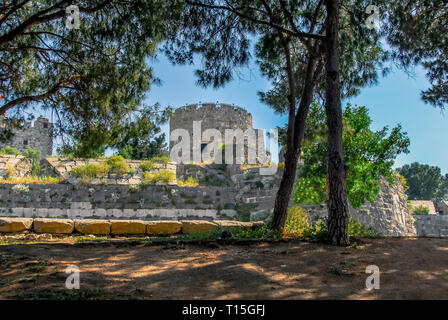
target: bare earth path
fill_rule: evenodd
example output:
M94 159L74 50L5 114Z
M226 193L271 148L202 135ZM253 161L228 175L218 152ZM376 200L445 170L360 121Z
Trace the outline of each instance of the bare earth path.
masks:
M248 299L448 299L448 239L432 239L422 238L390 239L361 239L360 248L343 248L303 242L261 243L249 245L209 246L205 245L155 246L115 243L74 245L67 243L9 244L0 246L0 299ZM65 285L66 275L65 270L68 265L76 265L80 269L81 290L66 290ZM364 269L369 265L377 265L380 270L380 289L369 291L365 289L366 274Z

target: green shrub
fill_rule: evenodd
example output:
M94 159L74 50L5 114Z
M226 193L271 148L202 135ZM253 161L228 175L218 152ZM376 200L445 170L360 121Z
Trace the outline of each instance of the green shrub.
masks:
M175 174L172 171L168 170L162 170L156 173L144 172L143 175L142 184L146 185L151 184L155 184L159 182L169 183L170 182L174 181L176 178Z
M10 146L5 146L4 148L0 150L0 154L15 155L22 155L22 153L17 149Z
M265 225L252 229L244 228L236 228L232 230L232 233L233 237L247 239L247 238L252 239L276 239L278 240L282 238L282 235L280 231L270 229Z
M200 182L196 179L190 176L185 180L184 181L180 180L178 181L178 185L181 186L197 186L199 183Z
M7 165L5 169L6 169L6 173L5 177L6 179L10 179L14 177L15 173L15 168L9 165Z
M312 224L309 223L309 215L304 209L299 206L295 206L289 209L288 216L283 233L284 238L298 238L309 241L318 242L322 242L326 241L327 237L328 230L325 221L317 216L315 218L315 222Z
M315 218L317 218L317 222L316 222L308 229L304 231L303 238L305 240L315 242L325 242L327 241L328 229L326 224L323 220L318 217Z
M380 236L380 233L373 228L371 227L365 227L364 225L353 219L350 219L348 227L348 235L354 237L366 237L375 238Z
M78 178L85 179L91 179L96 178L103 177L107 175L110 169L110 168L106 163L102 162L103 163L95 164L87 164L83 166L77 166L73 168L70 172L71 175Z
M155 166L152 160L148 160L139 165L140 169L141 168L143 172L148 172L154 169L155 167Z
M284 235L291 237L300 237L304 235L305 231L310 229L309 219L309 215L304 209L299 206L295 206L290 208L288 212L288 216L285 224Z
M109 172L114 173L119 175L123 175L130 172L130 168L123 157L119 155L115 155L110 157L106 160L106 163L109 167L110 168Z
M413 213L417 215L428 215L430 211L430 209L429 208L422 205L415 207L412 208L412 213Z

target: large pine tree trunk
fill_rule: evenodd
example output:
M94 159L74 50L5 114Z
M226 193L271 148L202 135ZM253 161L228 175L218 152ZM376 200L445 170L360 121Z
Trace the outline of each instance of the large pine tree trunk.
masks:
M340 93L339 70L340 70L339 53L339 0L325 0L327 12L326 31L326 109L328 132L328 155L327 166L329 186L328 213L328 234L330 243L337 245L349 245L348 231L349 213L346 186L346 176L347 168L344 163L343 158L342 129L343 129Z

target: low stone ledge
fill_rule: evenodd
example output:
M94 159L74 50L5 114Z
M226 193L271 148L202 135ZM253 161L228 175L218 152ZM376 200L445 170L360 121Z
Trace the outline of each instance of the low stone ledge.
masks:
M186 234L199 233L205 233L210 232L218 228L218 225L215 223L203 220L183 220L181 221L182 225L182 233Z
M111 232L111 222L107 220L84 219L75 219L74 222L75 230L80 233L84 234L103 235L109 235Z
M246 222L231 220L214 220L213 222L217 224L220 228L224 230L231 231L234 229L239 228L249 229L264 225L264 222L260 221L252 222Z
M73 233L74 227L74 221L70 219L61 219L39 218L34 218L33 228L36 233L64 234L69 234Z
M147 227L147 223L146 221L134 220L111 220L111 234L114 235L144 235L146 232Z
M178 221L148 221L147 224L147 228L146 233L149 235L159 235L163 236L168 235L172 235L180 232L182 228L182 223Z
M31 218L0 218L0 232L9 233L21 232L32 229L31 228L33 223L33 219Z

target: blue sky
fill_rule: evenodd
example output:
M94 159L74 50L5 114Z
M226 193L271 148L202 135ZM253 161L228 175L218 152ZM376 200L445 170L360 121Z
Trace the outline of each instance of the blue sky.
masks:
M422 70L416 70L415 77L411 78L400 70L395 70L390 74L380 80L378 85L367 88L363 88L360 95L349 100L350 103L367 106L373 121L372 125L373 129L378 130L384 126L393 127L400 122L411 139L410 153L397 157L396 167L416 161L440 167L445 175L448 171L448 141L447 118L440 110L423 103L420 98L420 91L429 85ZM270 86L268 81L262 77L256 64L252 63L246 68L240 70L242 75L220 89L204 89L196 85L196 79L194 75L195 66L173 66L164 56L159 56L158 60L152 63L155 75L162 80L162 86L153 86L148 94L147 103L159 102L163 105L170 105L175 108L187 104L202 102L213 102L228 103L243 107L252 114L255 128L269 129L281 125L287 121L287 117L277 115L268 107L260 102L256 92L268 90ZM168 133L168 127L164 126L164 131Z

